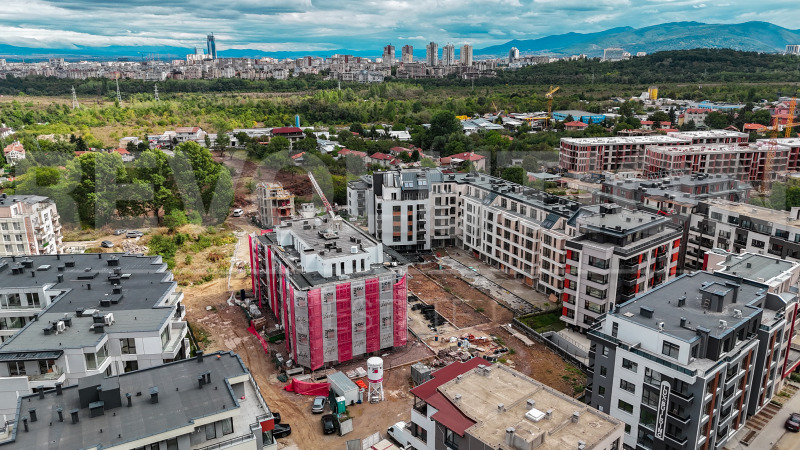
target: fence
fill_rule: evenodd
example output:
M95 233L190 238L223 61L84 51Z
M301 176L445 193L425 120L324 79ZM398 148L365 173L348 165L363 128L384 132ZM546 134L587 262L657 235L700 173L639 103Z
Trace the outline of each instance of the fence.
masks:
M541 343L556 353L568 362L581 370L584 374L588 375L589 369L588 365L567 351L558 346L558 345L541 334L537 332L521 322L517 318L513 318L513 323L516 328L536 341Z

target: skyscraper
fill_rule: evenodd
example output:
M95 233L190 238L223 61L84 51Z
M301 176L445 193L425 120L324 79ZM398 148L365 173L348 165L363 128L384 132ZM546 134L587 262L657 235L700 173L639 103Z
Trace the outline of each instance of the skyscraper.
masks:
M473 49L470 44L465 44L461 47L460 60L461 64L465 66L472 66Z
M443 47L442 58L442 65L450 66L455 64L455 46L451 43L449 43Z
M413 46L409 45L404 45L401 50L401 57L402 62L409 62L407 63L413 62Z
M217 59L215 40L213 33L208 35L207 36L207 53L209 57L213 60Z
M514 47L512 47L509 52L509 55L508 60L509 64L514 62L518 60L519 58L519 52L518 48Z
M434 42L430 42L426 47L426 61L429 66L437 66L439 62L438 57L438 44Z
M383 62L390 66L394 65L395 59L395 47L390 44L385 46L383 50Z

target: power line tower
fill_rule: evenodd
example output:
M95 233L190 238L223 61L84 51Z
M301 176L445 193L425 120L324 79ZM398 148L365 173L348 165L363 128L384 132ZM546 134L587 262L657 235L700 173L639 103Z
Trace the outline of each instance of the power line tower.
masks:
M155 83L154 88L155 91L154 98L156 102L160 102L159 95L157 87L157 83L156 85Z
M74 86L71 87L72 101L72 109L79 109L80 106L77 100L76 93Z
M116 86L116 99L119 105L121 106L122 102L121 97L118 80L118 77L115 78Z

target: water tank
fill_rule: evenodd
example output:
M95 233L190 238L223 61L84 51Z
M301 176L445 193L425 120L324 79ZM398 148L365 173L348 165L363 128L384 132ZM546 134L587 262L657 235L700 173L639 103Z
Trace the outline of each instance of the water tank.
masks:
M382 381L383 377L383 363L382 358L378 357L372 357L367 360L367 373L368 381L372 383L377 383Z

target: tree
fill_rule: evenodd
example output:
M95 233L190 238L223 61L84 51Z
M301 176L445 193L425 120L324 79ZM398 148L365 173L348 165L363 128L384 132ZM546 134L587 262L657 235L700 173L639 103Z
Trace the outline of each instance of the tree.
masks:
M188 223L188 218L185 212L179 209L175 209L165 216L163 221L163 225L167 227L169 230L171 232L180 227Z
M222 152L226 151L228 149L230 142L230 138L227 132L221 132L217 134L216 141L216 146L219 151Z
M420 152L417 150L419 149L414 149L414 150L411 155L411 160L416 162L420 160Z
M286 151L288 151L291 145L290 141L286 137L280 136L273 136L267 146L267 153L271 154Z
M353 155L345 155L344 159L345 165L346 170L348 174L357 175L361 175L366 173L366 167L363 159L357 156Z
M504 168L501 174L501 178L522 185L524 184L526 176L526 172L524 168L520 166L515 166L511 167Z
M730 124L728 120L728 115L724 114L714 111L708 113L704 121L707 126L712 129L724 129Z
M442 136L446 137L454 133L462 133L462 127L460 122L451 111L438 111L433 115L428 132L431 140L437 137Z
M420 162L421 167L428 168L433 168L437 167L436 163L430 158L423 158Z
M539 172L539 163L535 155L529 154L523 158L522 165L525 171L530 172Z
M648 115L648 120L658 123L661 122L671 122L671 120L669 114L663 111L658 110L649 116Z

